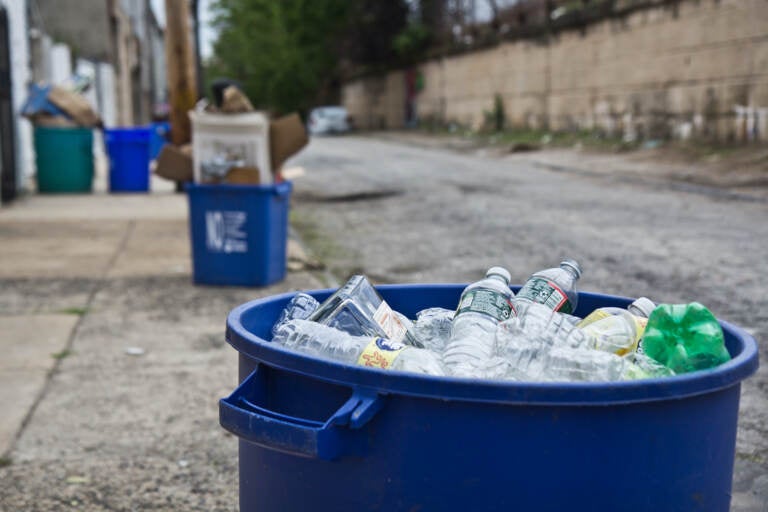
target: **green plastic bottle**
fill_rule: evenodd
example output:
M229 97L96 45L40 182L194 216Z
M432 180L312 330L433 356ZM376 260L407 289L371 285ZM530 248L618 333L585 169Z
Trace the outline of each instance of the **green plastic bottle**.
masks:
M711 368L730 360L730 355L725 347L723 331L713 314L704 306L697 302L687 304L661 304L654 309L649 318L642 340L642 348L646 355L663 364L678 374Z

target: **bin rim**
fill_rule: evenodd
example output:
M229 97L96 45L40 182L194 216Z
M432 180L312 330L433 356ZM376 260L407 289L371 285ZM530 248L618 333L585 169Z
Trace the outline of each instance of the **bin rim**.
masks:
M245 191L288 192L292 190L292 180L284 180L278 183L264 184L252 184L216 183L199 183L189 182L185 183L185 189L187 192L202 191L230 191L241 192ZM319 293L327 291L325 290L313 290Z
M258 309L279 301L288 301L296 291L254 300L234 308L227 317L226 341L241 354L257 362L320 380L358 389L370 389L382 394L393 394L456 401L528 405L601 406L673 400L710 393L733 386L756 372L758 365L757 341L744 330L728 322L718 319L727 337L731 336L736 342L737 353L731 360L715 368L664 378L611 382L520 382L431 376L398 371L369 368L315 357L292 351L256 335L245 327L244 319ZM467 284L404 284L400 285L377 285L376 288L384 294L389 290L416 290L426 287L462 291ZM602 300L620 300L628 303L632 300L625 297L579 291L579 296ZM335 289L306 290L308 294L321 295L332 293Z

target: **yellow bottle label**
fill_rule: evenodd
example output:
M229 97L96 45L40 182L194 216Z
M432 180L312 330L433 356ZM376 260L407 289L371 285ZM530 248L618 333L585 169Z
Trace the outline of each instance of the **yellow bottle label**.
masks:
M597 309L591 313L576 325L580 328L595 335L599 336L604 329L610 330L613 321L604 319L615 317L617 322L621 321L618 317L602 309ZM615 353L621 356L633 351L637 350L638 344L644 333L647 322L647 318L635 316L630 314L635 323L635 336L630 347L615 348ZM599 320L600 324L596 324Z
M577 324L577 327L581 328L593 323L604 318L606 318L611 315L607 312L601 309L596 309Z
M392 365L397 358L407 347L401 343L392 341L384 338L377 337L372 339L359 356L357 363L362 366L386 369L390 369Z

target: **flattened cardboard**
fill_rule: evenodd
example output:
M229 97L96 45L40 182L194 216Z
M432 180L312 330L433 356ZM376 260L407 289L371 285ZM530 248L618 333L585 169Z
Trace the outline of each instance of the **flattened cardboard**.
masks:
M270 151L273 173L278 174L284 162L308 144L309 140L305 127L297 113L293 113L274 120L270 122Z
M78 127L77 123L66 117L39 113L29 116L30 121L36 126L63 128L76 128Z
M79 125L85 127L94 127L101 126L102 122L98 115L85 98L78 94L58 86L53 85L48 94L49 101L61 109L75 121Z
M156 175L172 181L185 182L193 180L193 168L192 149L190 145L179 146L175 146L171 144L165 144L157 158L155 172Z
M225 183L236 184L245 184L254 185L260 183L260 178L259 169L255 167L232 167L227 174L224 180Z

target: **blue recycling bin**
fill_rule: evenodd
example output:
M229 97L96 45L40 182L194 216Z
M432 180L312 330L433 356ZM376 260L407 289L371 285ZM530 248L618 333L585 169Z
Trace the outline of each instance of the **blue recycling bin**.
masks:
M714 369L667 378L605 383L532 383L488 381L419 375L350 365L296 353L270 342L270 329L293 292L248 302L229 312L225 339L239 352L239 387L220 403L220 425L239 437L240 512L265 512L309 510L538 511L728 511L731 491L741 381L758 368L757 343L744 330L721 321L732 360ZM455 308L465 284L441 285L392 285L376 287L393 308L412 318L425 307ZM626 307L633 299L580 292L576 315L583 316L601 306ZM309 292L322 302L333 289Z
M151 132L150 143L150 160L155 160L159 155L163 147L167 142L170 135L170 123L166 122L157 122L155 123L151 123L150 128Z
M277 184L263 185L207 184L188 184L189 224L192 251L193 283L203 285L238 286L264 286L283 280L286 273L287 243L289 203L292 183L287 181Z
M149 165L150 161L150 145L152 130L147 127L135 127L133 128L117 128L104 130L104 138L110 165L109 172L109 192L148 192L150 183Z

